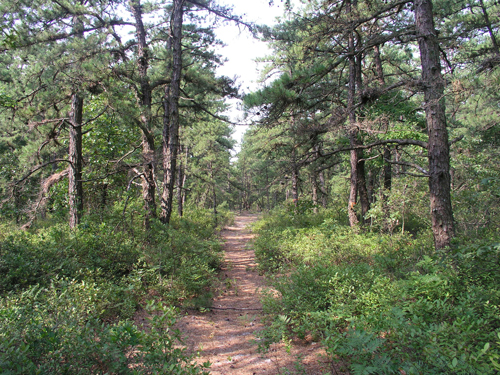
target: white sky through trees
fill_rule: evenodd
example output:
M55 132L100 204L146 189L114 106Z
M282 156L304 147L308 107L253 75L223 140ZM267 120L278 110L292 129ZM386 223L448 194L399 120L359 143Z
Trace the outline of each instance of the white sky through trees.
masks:
M241 85L241 92L247 93L258 88L259 70L264 65L255 63L255 58L267 56L271 52L267 47L266 43L256 40L246 28L232 24L227 24L219 27L216 31L218 38L222 40L227 46L216 51L228 60L223 66L218 69L217 74L224 75L232 78L238 76L237 83ZM233 7L233 13L237 15L242 16L245 21L260 24L266 24L270 25L276 23L276 17L283 16L284 6L280 0L276 0L273 5L269 5L269 0L220 0L218 4L228 5ZM239 123L242 123L243 112L238 110L238 100L230 101L231 107L229 114L232 120ZM239 125L235 127L234 139L240 142L242 135L247 127Z

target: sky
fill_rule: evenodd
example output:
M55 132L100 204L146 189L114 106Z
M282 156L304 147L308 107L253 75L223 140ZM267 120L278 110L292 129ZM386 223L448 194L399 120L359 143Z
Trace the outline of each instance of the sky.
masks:
M241 84L241 91L245 93L255 90L259 87L258 80L260 76L259 71L259 65L261 69L264 64L258 64L253 60L258 57L263 57L269 55L270 51L265 43L254 39L247 29L231 24L219 27L216 31L217 37L223 41L227 46L216 51L229 60L221 67L216 71L220 75L224 75L233 78L238 77L237 83ZM284 5L278 0L276 0L274 5L270 6L268 0L218 0L219 4L232 6L234 14L242 16L245 21L253 22L259 24L266 24L271 25L276 22L276 17L283 16ZM233 122L242 123L243 112L238 110L237 100L233 100L228 103L232 105L228 114ZM247 126L236 125L233 138L240 143L242 135L247 128Z

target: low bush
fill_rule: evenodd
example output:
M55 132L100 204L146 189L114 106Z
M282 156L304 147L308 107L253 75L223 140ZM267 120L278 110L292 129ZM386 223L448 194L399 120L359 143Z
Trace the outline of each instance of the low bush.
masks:
M136 230L140 216L125 220L120 210L118 215L107 213L100 224L89 216L75 229L70 230L67 225L52 223L48 228L42 224L28 231L12 231L8 234L0 232L0 373L5 374L199 374L204 373L206 367L194 365L191 358L183 351L178 332L170 329L175 319L174 305L209 303L209 299L201 298L209 293L209 288L221 263L221 244L208 211L196 211L183 218L174 216L170 226L153 221L148 232ZM153 295L163 302L148 307L151 318L146 327L136 327L131 320L140 305L146 304ZM231 214L221 215L220 223L231 220Z
M273 287L279 293L270 293L264 297L264 308L268 315L268 328L262 333L265 343L309 335L323 342L332 360L342 363L354 374L494 374L500 370L500 292L498 288L500 271L500 246L491 238L474 244L458 239L454 251L436 253L433 249L430 233L384 235L367 233L357 234L323 213L323 223L315 225L304 224L308 219L292 221L271 214L256 225L258 235L255 244L261 267L273 273Z
M102 321L103 307L109 303L101 292L102 286L77 281L58 280L46 288L32 286L20 294L3 297L0 301L0 373L5 374L151 374L157 373L182 374L207 374L202 366L193 365L192 360L179 346L180 334L171 328L175 321L175 310L164 305L151 303L147 307L151 314L147 325L149 330L140 329L129 320L119 320L111 324Z

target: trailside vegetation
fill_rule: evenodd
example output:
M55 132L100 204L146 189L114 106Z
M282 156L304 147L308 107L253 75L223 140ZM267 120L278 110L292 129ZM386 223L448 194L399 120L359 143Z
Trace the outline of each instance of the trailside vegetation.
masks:
M189 219L174 215L168 228L158 221L153 221L147 234L141 228L142 216L133 214L123 219L121 207L117 206L115 211L102 218L86 216L75 230L69 230L68 224L54 223L48 227L44 226L33 228L28 232L3 225L0 243L0 328L0 367L2 373L19 374L37 373L44 374L87 374L91 373L128 374L154 373L199 374L206 372L206 367L192 364L192 356L185 353L179 332L170 329L178 315L177 306L196 308L210 306L210 288L222 261L220 241L214 231L211 211L205 210L188 211ZM231 215L220 210L219 223L225 226L231 219ZM140 203L129 208L133 213L141 210Z
M262 270L271 276L273 288L264 299L269 325L262 335L264 347L275 341L290 342L296 338L323 342L332 365L332 374L340 369L353 374L492 374L500 372L500 293L498 287L500 267L498 136L499 22L498 1L394 0L314 0L293 8L276 26L259 28L262 37L274 48L262 76L264 87L244 97L245 108L254 125L246 134L237 166L245 186L244 205L265 208L270 211L256 226L255 250Z
M312 206L290 204L277 208L256 224L255 252L262 270L267 272L272 282L272 289L263 299L268 326L261 334L263 350L275 341L289 343L296 339L319 341L325 346L333 373L338 369L354 374L494 374L500 370L500 294L498 288L500 269L500 237L495 229L482 232L481 238L457 237L452 251L435 252L430 231L383 234L376 231L356 233L331 208L315 214Z

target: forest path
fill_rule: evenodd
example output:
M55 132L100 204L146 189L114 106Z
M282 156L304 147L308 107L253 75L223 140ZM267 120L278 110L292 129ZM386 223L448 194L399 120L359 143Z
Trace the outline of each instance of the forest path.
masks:
M200 363L211 361L210 374L262 375L267 374L328 374L325 358L321 357L324 353L319 344L306 341L294 343L288 351L284 344L274 344L268 352L263 354L258 351L258 338L256 334L264 328L261 319L263 315L260 300L260 292L266 288L265 278L258 273L253 250L249 241L253 238L249 225L259 219L257 215L246 214L236 217L234 225L226 228L221 234L224 240L225 260L220 276L220 282L214 297L212 307L209 312L192 312L180 319L176 326L182 333L189 353L199 352L196 362Z

